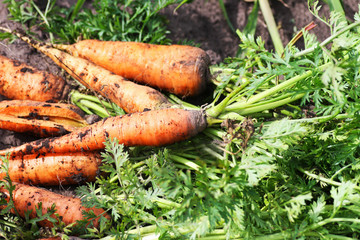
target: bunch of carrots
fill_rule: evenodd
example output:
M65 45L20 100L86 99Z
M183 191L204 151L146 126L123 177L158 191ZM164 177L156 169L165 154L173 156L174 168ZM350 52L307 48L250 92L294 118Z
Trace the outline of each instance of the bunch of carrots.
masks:
M74 91L63 79L6 58L0 59L0 63L10 70L0 72L0 94L12 100L0 102L0 127L8 130L32 132L42 138L35 141L7 149L0 150L0 157L8 162L8 176L0 174L0 179L7 177L17 185L12 192L1 189L6 199L15 203L13 211L24 217L26 211L36 212L37 205L42 201L43 213L54 203L60 206L64 203L56 203L55 199L62 196L51 197L53 192L36 190L28 185L63 185L94 181L100 171L101 159L99 153L104 149L106 140L116 138L119 143L125 146L164 146L192 138L201 132L222 138L224 132L208 128L226 119L237 120L244 120L244 116L253 113L276 108L301 98L303 95L281 94L287 89L308 76L308 72L291 78L263 91L248 95L246 88L251 82L245 77L242 83L221 99L219 94L209 106L202 108L183 102L180 98L201 94L209 84L211 76L209 69L210 60L207 54L199 48L179 45L163 46L132 42L119 42L92 40L86 40L70 45L56 45L38 42L22 34L0 27L0 30L12 33L51 59L82 85L112 102L127 114L108 117L92 124L87 123L81 110L70 104L59 103L67 100ZM66 198L73 206L57 207L56 212L64 223L70 224L83 219L82 215L77 213L75 218L70 212L94 211L95 216L91 224L98 228L100 218L111 218L103 209L83 208L79 198ZM229 130L236 132L239 127L235 123ZM25 200L29 192L35 201ZM44 169L51 169L47 176L43 176ZM224 155L229 154L230 150L225 148ZM41 223L45 226L52 226L49 222ZM15 96L13 92L21 92L20 96ZM269 81L277 76L268 76ZM163 91L169 93L168 97L164 96ZM244 139L245 145L250 135Z
M23 132L31 132L42 138L35 141L7 149L0 150L1 159L8 161L8 176L15 185L15 189L11 192L1 189L6 199L14 202L13 211L24 217L26 211L31 211L30 217L35 217L36 208L41 202L43 214L55 203L57 213L63 223L70 224L83 219L82 211L93 211L97 217L92 220L93 227L98 227L100 217L111 218L103 209L89 208L82 207L80 199L65 197L30 185L38 185L77 184L81 182L94 181L99 171L101 160L99 153L104 147L104 141L115 138L126 146L163 146L188 139L203 131L214 119L220 112L211 115L202 109L189 110L168 100L160 91L166 91L182 97L195 96L203 92L210 81L209 56L202 50L195 47L177 45L165 46L131 42L110 42L94 40L86 40L70 45L51 45L38 42L19 33L12 33L51 59L81 84L114 103L124 110L127 114L120 116L109 117L92 124L87 123L81 110L72 105L59 102L67 99L71 92L70 87L63 79L5 57L0 57L0 64L4 66L0 72L0 94L12 100L0 102L0 128ZM44 226L53 226L50 221L39 223ZM0 27L1 31L12 32L8 29ZM7 174L1 173L0 178L4 179Z

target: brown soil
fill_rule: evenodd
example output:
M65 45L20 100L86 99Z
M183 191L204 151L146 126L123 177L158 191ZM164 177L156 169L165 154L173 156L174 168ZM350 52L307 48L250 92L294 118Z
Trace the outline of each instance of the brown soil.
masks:
M232 32L227 24L221 11L217 0L196 0L190 4L184 5L174 12L175 5L161 12L169 21L168 26L171 33L168 37L175 43L182 42L185 40L195 42L208 53L211 58L213 64L219 63L227 57L235 56L240 41L236 34ZM329 36L329 29L321 22L314 17L307 8L307 1L291 0L286 1L276 0L272 0L271 5L281 36L283 42L286 43L291 39L295 32L314 20L318 25L314 31L320 41ZM0 42L0 54L29 64L42 70L45 70L55 74L64 76L64 72L54 65L51 60L31 48L20 40L16 40L14 43ZM247 18L253 7L252 1L236 0L225 0L225 6L228 12L229 17L236 29L242 30L246 24ZM12 132L0 130L0 149L18 145L26 141L35 139L29 135L17 134ZM272 49L273 47L263 19L260 13L256 35L262 37L268 49ZM358 11L358 0L343 0L344 5L348 18L353 19L354 13ZM8 13L5 5L1 1L0 6L0 25L14 28L16 24L8 20ZM59 1L65 6L74 1ZM324 6L322 9L325 15L329 10ZM46 40L46 33L39 36ZM0 96L0 100L5 99Z

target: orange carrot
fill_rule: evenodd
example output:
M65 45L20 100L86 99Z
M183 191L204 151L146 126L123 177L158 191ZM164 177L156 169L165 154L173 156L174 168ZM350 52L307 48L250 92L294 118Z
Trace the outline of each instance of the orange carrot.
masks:
M69 92L69 87L64 79L44 71L41 71L24 63L19 62L0 55L0 94L10 99L24 99L41 101L56 102L66 98Z
M93 90L112 101L123 109L126 113L141 112L148 109L155 109L166 108L171 105L167 98L158 91L150 87L139 85L109 71L87 60L77 57L71 55L59 50L40 43L18 33L15 33L18 37L32 46L49 57L59 66L68 72L73 77L86 87ZM10 30L0 27L0 30L6 31L10 31Z
M9 115L20 117L31 117L35 118L38 117L45 116L49 118L58 118L69 119L82 123L80 124L85 124L86 122L84 119L85 113L79 108L74 105L65 103L47 103L39 101L27 100L4 100L0 102L0 114L4 114Z
M59 103L47 103L29 100L12 100L6 101L0 101L0 129L4 129L19 132L30 132L42 137L63 135L64 134L73 131L77 128L88 125L84 118L84 113L77 107L71 104Z
M46 103L38 101L26 100L5 100L0 102L0 114L8 115L18 117L30 119L41 119L50 121L61 124L65 124L70 125L76 127L81 127L87 125L85 118L84 120L85 114L81 109L74 105L65 103Z
M209 57L204 50L196 47L180 45L159 45L134 42L106 41L92 40L83 40L71 45L53 45L55 47L66 51L74 56L78 56L84 58L117 74L126 78L183 96L191 96L199 94L205 89L210 77L209 67L210 61Z
M50 153L43 155L27 155L10 160L8 163L9 170L8 171L10 179L15 182L33 185L41 185L45 186L52 185L62 185L77 184L94 181L100 172L99 167L101 164L101 158L99 153L95 152L75 152L77 153L57 154ZM0 172L0 179L2 179L6 176L6 172Z
M84 219L82 212L88 212L92 210L97 217L97 218L92 220L93 226L97 228L99 225L99 221L100 215L110 219L108 214L103 209L95 208L86 208L81 205L81 199L73 197L68 197L40 188L17 183L12 193L12 196L14 207L21 217L25 217L26 211L31 211L29 218L36 218L36 209L39 203L42 203L42 213L44 214L55 204L56 213L60 216L57 218L54 213L51 217L68 225ZM50 227L54 226L49 220L44 220L39 222L39 226ZM9 201L10 199L10 193L4 188L0 190L3 194L2 197ZM13 208L12 210L13 214L15 211Z
M120 144L128 146L144 145L149 146L160 146L170 144L190 138L205 129L207 125L206 115L201 111L179 109L175 108L148 111L107 118L101 121L62 136L54 138L43 139L23 144L19 146L6 149L0 151L0 155L4 155L9 152L12 157L17 155L38 154L51 152L56 153L63 153L87 150L95 150L104 148L104 143L107 138L117 138Z
M46 137L63 135L75 130L75 127L58 124L53 122L36 119L28 119L20 118L8 115L0 114L0 129L13 131L15 132L33 134L39 137Z

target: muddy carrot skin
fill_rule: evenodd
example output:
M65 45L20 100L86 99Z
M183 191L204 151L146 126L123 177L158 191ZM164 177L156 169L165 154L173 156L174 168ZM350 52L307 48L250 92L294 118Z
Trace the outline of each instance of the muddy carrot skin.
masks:
M41 71L33 67L21 62L0 55L0 94L10 99L25 99L47 102L58 102L59 100L66 99L70 89L66 82L63 78L56 76L44 71Z
M74 105L65 103L47 103L38 101L28 100L5 100L0 102L0 114L29 119L40 119L47 120L51 121L55 123L64 124L75 127L82 127L87 125L85 118L85 113L81 109Z
M58 136L73 131L78 128L88 125L84 118L85 114L77 107L71 104L61 103L51 103L29 100L5 100L0 102L0 129L10 130L12 131L24 133L32 133L41 137Z
M77 153L55 154L50 153L42 155L30 155L20 156L9 161L8 160L9 168L9 176L12 181L15 182L31 185L54 186L62 185L79 184L87 182L93 182L100 173L101 157L99 153L95 152L75 152ZM0 179L4 179L6 172L0 172Z
M199 94L205 90L206 86L209 82L210 74L209 69L210 59L204 50L196 47L181 45L159 45L135 42L108 41L92 40L83 40L71 45L54 45L55 47L68 52L74 56L84 58L117 74L126 78L164 90L182 96L193 96Z
M0 114L0 129L12 131L22 133L33 134L39 137L45 137L58 136L66 134L75 130L77 128L70 126L62 125L47 121L35 119L28 119L20 118L8 115Z
M128 146L135 146L139 145L146 146L161 146L170 144L184 140L194 136L205 129L207 125L206 115L202 111L188 110L173 108L148 111L107 118L103 120L60 137L43 139L35 141L0 151L0 156L9 153L10 157L39 153L39 154L51 152L56 153L60 153L82 151L90 151L104 148L104 143L107 138L117 138L120 144Z
M141 112L145 110L165 108L171 106L170 102L166 98L166 97L156 90L147 86L143 86L129 81L121 76L113 74L111 72L84 59L73 57L66 53L59 51L54 53L55 49L51 51L47 51L47 55L51 57L59 66L63 68L71 75L86 87L93 90L98 93L107 98L122 108L127 113Z
M0 102L0 114L3 114L20 117L28 117L35 118L45 116L49 118L53 117L67 119L77 121L83 124L87 123L84 119L85 113L75 105L64 103L48 103L39 101L27 100L4 100Z
M145 110L166 108L172 105L167 99L167 98L158 91L150 87L137 84L133 82L129 81L125 78L116 74L85 59L73 56L69 54L45 44L40 43L21 34L15 33L18 37L36 49L49 57L59 66L69 73L73 77L86 87L93 90L98 93L107 98L122 108L126 113L141 112ZM11 31L7 29L0 28L2 31Z
M56 213L59 214L58 220L68 225L80 220L84 220L82 213L84 211L89 212L91 209L98 218L92 220L92 224L96 229L99 225L99 219L101 215L107 218L110 218L108 214L102 209L94 208L86 208L81 205L81 199L73 197L68 197L37 187L17 183L15 185L15 189L12 193L14 203L14 207L17 211L21 217L25 217L25 213L28 211L31 211L30 218L36 218L36 208L38 208L38 204L42 202L42 213L44 214L55 204ZM52 227L53 225L49 220L44 220L39 223L40 226L48 227ZM10 197L10 193L4 189L0 189L0 192L3 192L2 197L9 201ZM56 216L54 215L51 217L56 218ZM13 208L11 212L15 212Z

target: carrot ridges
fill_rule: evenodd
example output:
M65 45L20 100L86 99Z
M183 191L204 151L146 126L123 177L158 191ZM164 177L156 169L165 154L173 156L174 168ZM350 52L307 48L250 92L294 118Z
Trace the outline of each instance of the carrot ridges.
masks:
M123 77L115 74L108 70L89 61L69 54L45 44L36 41L24 35L15 32L14 34L27 43L49 57L59 66L86 87L109 99L123 109L126 113L141 112L145 109L159 109L171 107L172 105L165 96L158 91L150 87L134 83ZM10 31L10 30L0 27L1 30L6 31Z
M96 229L99 225L99 218L102 216L109 219L111 217L102 209L93 207L93 208L82 207L80 198L72 197L68 197L40 188L17 183L16 182L15 189L12 193L12 196L14 207L21 217L25 217L26 212L31 211L29 218L36 218L36 209L39 203L42 203L42 213L44 214L55 204L56 213L60 216L57 218L53 213L52 217L68 225L84 219L83 212L93 211L97 218L92 220L91 222ZM53 227L52 221L44 220L38 224L45 227ZM8 201L10 200L10 193L4 189L0 189L0 191L6 196L2 196ZM12 209L13 213L16 210Z
M128 146L162 146L189 139L205 129L207 125L206 115L201 111L193 110L188 110L173 108L168 109L154 110L107 118L101 121L59 137L43 139L28 143L8 149L0 150L0 156L10 152L11 157L28 154L53 152L54 153L84 151L90 151L104 148L104 143L107 138L117 138L120 144Z
M40 101L57 102L67 97L71 88L62 77L56 76L44 71L39 70L26 64L0 55L0 94L10 99L33 100Z
M83 40L71 45L53 45L57 48L68 52L74 56L86 59L115 73L128 79L179 95L184 96L192 96L197 95L204 91L210 79L210 70L209 72L210 59L206 52L200 48L183 45L159 45L135 42L106 41L94 40Z
M33 133L41 137L55 136L62 135L65 133L73 131L78 128L83 127L88 125L84 118L85 114L77 107L71 104L61 103L48 103L30 100L4 100L0 102L0 128L17 132L24 132Z
M78 152L74 153L66 153L56 154L50 153L19 156L8 161L9 168L8 171L9 176L12 181L25 184L46 186L53 185L62 185L77 184L94 181L99 172L99 167L101 164L101 158L99 153L95 152ZM4 178L6 174L3 171L0 175L0 180Z

